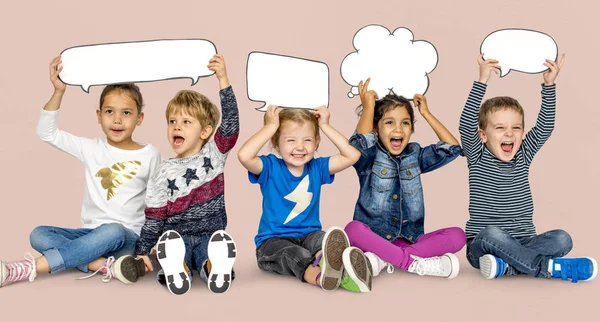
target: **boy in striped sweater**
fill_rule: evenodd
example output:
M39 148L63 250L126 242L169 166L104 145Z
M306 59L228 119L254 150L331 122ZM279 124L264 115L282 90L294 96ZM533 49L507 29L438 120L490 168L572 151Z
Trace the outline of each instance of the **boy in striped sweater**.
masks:
M225 292L229 288L233 278L232 270L236 255L235 243L225 231L227 220L224 197L224 169L227 156L237 141L239 130L239 115L235 96L227 76L223 55L216 54L209 62L208 68L215 72L220 86L220 98L223 117L220 126L216 128L219 118L219 109L203 95L191 90L181 90L167 105L168 138L176 157L162 162L148 183L145 214L146 218L136 249L137 255L143 259L147 270L154 270L148 256L156 244L157 257L164 273L159 272L158 280L166 285L171 293L178 295L184 294L191 288L191 270L196 269L211 291L217 293ZM214 132L214 141L210 139Z
M564 62L564 53L557 62L548 60L543 64L549 69L543 74L542 95L542 105L536 124L528 133L524 134L524 112L517 100L509 97L497 97L486 100L480 107L491 72L498 74L500 69L499 62L493 59L483 60L483 53L479 58L479 81L474 83L460 119L459 131L469 170L469 208L470 218L466 225L467 245L467 260L487 279L497 278L503 275L525 274L536 277L570 279L574 282L593 279L597 272L597 262L591 258L563 258L572 248L571 236L563 230L554 230L537 235L532 219L533 211L533 201L528 177L530 165L534 156L550 136L554 127L556 100L554 83Z

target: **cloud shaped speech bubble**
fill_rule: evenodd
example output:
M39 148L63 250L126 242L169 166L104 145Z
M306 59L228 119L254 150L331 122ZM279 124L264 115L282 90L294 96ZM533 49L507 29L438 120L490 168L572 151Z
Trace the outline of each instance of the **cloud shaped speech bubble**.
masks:
M264 102L265 104L256 110L265 112L268 105L274 105L287 108L313 108L323 105L328 106L329 100L329 68L325 63L301 58L258 52L251 52L248 57L247 66L247 92L250 100Z
M492 58L498 60L501 67L501 77L505 76L512 70L528 73L539 73L549 69L544 64L546 59L556 61L558 53L558 47L555 41L548 35L544 33L536 31L523 29L503 29L495 31L487 36L483 41L480 48L480 53L484 53L484 59L488 59Z
M345 82L352 86L348 96L358 95L358 83L370 77L371 81L369 87L377 92L380 98L392 92L410 99L416 94L423 94L427 91L429 84L428 74L432 72L437 66L438 56L436 49L430 42L423 40L414 41L413 33L408 28L396 28L392 34L386 27L378 25L369 25L360 29L354 36L353 44L356 51L347 55L344 59L341 66L341 75Z
M216 52L216 48L211 41L200 39L176 39L172 40L159 40L88 45L69 48L61 52L63 69L58 77L66 84L73 85L80 85L85 92L89 92L89 87L95 85L104 85L128 82L145 82L181 78L192 78L192 86L196 83L200 77L211 75L215 73L206 68L210 59Z

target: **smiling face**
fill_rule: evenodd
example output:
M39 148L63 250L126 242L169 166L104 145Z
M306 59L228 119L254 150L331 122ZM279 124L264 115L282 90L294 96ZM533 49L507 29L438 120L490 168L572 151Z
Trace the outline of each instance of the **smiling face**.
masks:
M304 170L304 165L314 158L314 154L320 141L319 137L315 135L315 129L314 125L308 122L300 122L287 120L280 123L279 137L277 141L273 143L274 147L280 154L289 169L294 175L298 176L302 174Z
M504 108L494 112L490 112L487 118L487 126L483 129L479 129L479 135L486 146L500 161L508 162L512 160L519 149L521 145L524 134L523 123L523 115L511 108Z
M413 125L411 120L411 116L405 106L397 105L383 114L381 118L378 122L376 132L379 138L381 144L391 155L396 156L400 155L409 142L413 129Z
M113 90L104 96L103 103L99 110L96 111L99 123L107 138L107 142L112 146L123 149L132 149L137 148L137 144L132 139L132 134L136 126L141 125L143 118L143 113L138 113L138 108L135 100L124 92L119 90Z

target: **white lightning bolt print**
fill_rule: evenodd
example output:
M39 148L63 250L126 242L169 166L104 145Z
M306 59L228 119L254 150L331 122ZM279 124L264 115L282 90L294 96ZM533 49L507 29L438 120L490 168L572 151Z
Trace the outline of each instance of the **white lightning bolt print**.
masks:
M313 193L308 192L309 184L309 177L307 174L295 189L289 194L284 198L290 201L297 203L286 219L284 223L285 224L292 220L300 214L310 205L312 198Z

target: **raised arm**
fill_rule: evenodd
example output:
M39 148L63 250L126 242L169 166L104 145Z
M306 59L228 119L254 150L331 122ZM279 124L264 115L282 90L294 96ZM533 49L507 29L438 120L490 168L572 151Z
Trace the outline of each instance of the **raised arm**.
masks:
M219 54L215 54L209 62L208 69L214 71L219 82L220 90L219 94L220 98L222 113L222 120L215 134L215 142L220 152L224 154L230 151L235 145L238 139L240 126L239 119L239 112L236 98L228 78L225 61L223 56Z
M353 165L359 158L362 154L355 148L349 144L348 139L333 127L329 123L330 114L327 108L322 106L315 109L314 112L318 119L320 130L327 136L340 152L341 153L330 157L329 164L329 170L330 174L334 174L343 170Z
M260 150L273 136L279 127L279 113L280 109L276 106L271 105L267 109L265 116L266 120L265 125L256 133L245 142L238 152L238 158L241 164L250 172L256 175L260 174L263 166L262 162L258 156Z
M428 123L434 131L440 140L451 145L455 145L459 144L458 140L454 137L450 131L430 112L427 102L426 97L422 95L416 94L413 98L413 102L418 108L420 113Z
M369 77L363 85L363 81L360 81L358 87L362 106L362 110L359 121L356 128L357 133L362 134L369 133L373 131L373 124L374 114L375 100L379 98L376 92L372 90L368 90L368 86L370 81Z
M550 137L555 125L556 97L556 88L555 81L564 63L565 53L556 62L548 60L543 64L549 68L543 75L544 82L542 85L542 102L540 111L535 125L525 136L523 143L523 149L527 163L531 163L535 154L540 150L543 145Z
M500 67L497 60L491 59L484 61L482 53L478 58L479 70L479 77L478 81L474 82L463 110L460 117L459 126L459 130L463 151L470 164L479 159L482 152L482 142L478 132L478 114L487 86L487 82L490 78L492 73L498 74Z
M57 67L62 63L61 56L56 56L50 63L49 73L51 82L54 88L53 94L40 113L40 118L37 125L36 133L41 139L62 151L66 152L76 157L81 161L83 158L83 141L90 139L85 139L60 130L57 127L58 110L60 109L62 99L66 90L66 85L57 77L62 70L62 67Z

